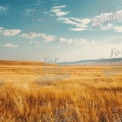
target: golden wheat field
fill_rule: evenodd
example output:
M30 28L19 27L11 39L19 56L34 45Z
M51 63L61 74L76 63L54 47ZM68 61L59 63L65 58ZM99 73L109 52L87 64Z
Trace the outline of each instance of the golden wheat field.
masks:
M27 65L27 63L21 65L17 63L9 64L2 62L0 65L0 122L122 122L122 66L70 66L48 65L47 64L37 65L32 64Z

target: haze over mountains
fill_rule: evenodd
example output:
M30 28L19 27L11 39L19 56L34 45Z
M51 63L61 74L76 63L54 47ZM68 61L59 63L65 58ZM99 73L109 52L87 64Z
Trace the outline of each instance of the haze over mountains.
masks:
M71 65L118 65L122 64L122 58L113 58L109 59L101 59L87 60L83 60L71 62L63 62L57 64Z
M74 61L68 62L62 62L56 64L63 65L121 65L122 63L122 58L114 58L110 59L101 59L87 60ZM41 61L43 62L36 61L38 62L34 61L18 61L4 60L0 60L0 65L10 65L8 66L12 65L27 66L40 66L47 65L48 66L53 65L55 64L50 64L46 62Z

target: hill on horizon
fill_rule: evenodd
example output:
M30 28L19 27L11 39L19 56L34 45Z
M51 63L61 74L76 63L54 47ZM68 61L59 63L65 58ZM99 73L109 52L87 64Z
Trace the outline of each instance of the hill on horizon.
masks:
M45 66L43 65L50 66L54 65L56 64L51 64L44 62L30 61L23 61L9 60L0 60L0 65L10 65L8 66L12 65L23 66Z
M111 65L122 64L122 58L116 58L106 59L100 58L102 59L87 60L83 60L71 62L61 62L57 64L70 65Z

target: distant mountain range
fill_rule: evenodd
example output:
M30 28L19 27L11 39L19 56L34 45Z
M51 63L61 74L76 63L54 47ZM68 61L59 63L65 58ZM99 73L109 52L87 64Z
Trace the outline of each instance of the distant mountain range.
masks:
M118 58L108 59L104 59L100 58L102 59L88 60L83 60L71 62L62 62L56 64L64 65L82 65L84 66L87 65L85 66L90 65L122 65L122 58ZM51 64L44 62L29 61L18 61L4 60L0 60L0 66L5 65L12 66L12 65L27 66L52 66L57 65L55 64Z
M102 59L88 60L83 60L71 62L61 62L57 64L68 65L118 65L122 64L122 58L114 58L108 59L104 59L100 58Z
M14 65L19 66L52 66L56 64L51 64L43 62L31 61L17 61L13 60L15 61L9 60L0 60L0 66L5 66L3 65L8 66L6 65L11 66L16 66Z

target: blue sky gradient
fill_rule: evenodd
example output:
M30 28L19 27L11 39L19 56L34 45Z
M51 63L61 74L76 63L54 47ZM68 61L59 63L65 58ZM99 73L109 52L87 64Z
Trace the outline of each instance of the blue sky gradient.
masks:
M115 48L119 50L122 46L122 0L113 1L115 0L83 0L73 1L69 0L69 1L64 0L58 1L60 0L11 0L13 1L7 0L0 0L0 59L9 60L27 60L44 61L44 58L47 57L53 58L58 57L60 61L74 61L88 59L97 59L101 57L109 58L111 49ZM106 16L107 21L100 22L101 19L105 19ZM98 24L97 26L93 24L93 22Z

